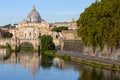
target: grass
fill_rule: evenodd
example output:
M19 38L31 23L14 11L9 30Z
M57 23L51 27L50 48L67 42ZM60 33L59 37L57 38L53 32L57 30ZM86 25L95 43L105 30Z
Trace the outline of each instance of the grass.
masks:
M47 50L42 53L50 56L55 56L56 50Z
M79 61L80 64L84 64L89 65L95 67L97 67L102 69L115 70L120 70L120 69L116 64L112 64L110 65L98 62L89 60L83 60ZM77 60L77 62L78 62L78 61Z
M33 50L35 48L28 46L20 46L20 50Z
M0 46L0 48L8 48L8 46Z
M71 61L75 62L79 64L88 65L95 67L97 67L103 69L111 70L116 71L114 70L119 71L120 71L120 66L119 66L115 64L113 64L109 65L111 64L107 64L95 61L83 59L69 56L68 55L64 55L56 54L56 57L60 58L66 61Z
M66 61L70 61L71 60L70 56L64 55L57 55L57 57L62 59Z

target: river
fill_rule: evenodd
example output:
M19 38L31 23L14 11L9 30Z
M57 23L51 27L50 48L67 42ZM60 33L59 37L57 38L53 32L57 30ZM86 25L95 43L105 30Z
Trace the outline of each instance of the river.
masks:
M109 70L101 69L85 65L75 64L77 63L71 62L67 62L61 59L57 58L49 59L49 58L45 56L40 56L40 58L37 54L30 51L26 51L28 52L20 52L16 57L16 54L14 53L11 54L9 58L3 61L1 59L0 64L0 80L120 80L120 73L118 72L113 71ZM7 54L5 53L7 52L3 49L0 49L0 56ZM3 50L5 51L2 51Z

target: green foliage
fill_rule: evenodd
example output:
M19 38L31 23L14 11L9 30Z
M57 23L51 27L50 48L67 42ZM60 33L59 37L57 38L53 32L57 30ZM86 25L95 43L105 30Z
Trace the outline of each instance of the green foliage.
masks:
M118 66L116 64L112 64L111 66L112 68L116 68Z
M5 28L9 28L7 29L12 28L16 28L14 27L18 24L16 23L12 25L11 24L7 24L0 27Z
M52 29L52 31L61 32L63 30L68 30L68 27L62 26L60 27L56 27Z
M34 50L34 48L32 44L28 42L24 42L20 44L18 50Z
M13 26L11 24L7 24L7 25L2 26L2 28L9 28Z
M6 46L0 45L1 50L3 48L8 48L8 46Z
M52 63L53 57L46 54L42 54L41 57L42 55L41 60L41 67L45 69L49 69L52 65Z
M66 61L70 61L70 56L66 55L59 55L58 58L60 58Z
M55 50L55 46L53 42L53 38L49 35L44 35L40 37L41 39L41 45L42 51L51 50Z
M13 34L9 32L3 32L2 35L3 38L12 38L13 36Z
M45 54L49 56L55 57L56 50L46 50L48 51L44 51L43 54Z
M52 64L51 62L52 62L54 57L55 57L56 50L47 50L43 52L41 56L42 56L41 59L41 66L44 68L49 68L53 65Z
M80 36L85 44L88 46L92 46L94 51L95 51L97 47L98 48L102 51L105 45L107 45L109 49L110 48L118 48L119 45L120 47L120 0L100 0L102 1L97 1L94 3L89 7L85 9L85 10L80 16L79 20L77 22L78 28L79 28L77 32L78 32L78 36Z
M34 48L30 46L20 46L20 48L18 49L23 50L33 50Z

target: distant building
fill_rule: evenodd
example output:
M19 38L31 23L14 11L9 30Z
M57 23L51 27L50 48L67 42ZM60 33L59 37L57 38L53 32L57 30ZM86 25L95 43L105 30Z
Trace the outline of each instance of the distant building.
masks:
M65 26L69 28L70 29L77 29L77 23L74 19L73 17L73 20L70 22L56 22L52 25L55 27L58 27Z
M74 20L74 17L73 19L70 23L69 29L73 29L73 30L77 29L77 21Z
M9 28L3 28L2 26L1 30L5 32L9 32Z
M77 35L77 30L64 30L63 32L62 30L61 36L62 34L62 39L65 40L69 40L80 39Z

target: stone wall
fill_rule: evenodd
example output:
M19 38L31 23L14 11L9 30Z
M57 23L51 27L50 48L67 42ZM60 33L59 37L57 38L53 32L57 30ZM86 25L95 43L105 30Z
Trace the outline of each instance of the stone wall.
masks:
M60 50L61 46L61 41L58 39L53 39L53 43L54 43L57 50Z
M84 46L83 45L81 41L79 40L64 40L62 46L62 50L75 52L79 53L83 53Z
M64 40L61 45L61 50L69 51L77 53L81 53L85 55L94 56L106 58L117 60L120 60L120 48L116 49L117 50L113 49L112 48L112 52L110 48L109 50L106 46L102 52L98 49L94 52L93 51L92 47L87 47L83 44L81 40Z
M78 39L77 32L77 30L66 30L62 31L61 35L62 33L62 39L65 40Z
M104 58L110 58L110 59L120 60L120 48L117 49L112 49L107 47L107 46L104 47L103 51L101 52L99 50L96 50L96 53L97 53L101 55L99 55L100 57L104 57ZM100 53L101 53L101 54Z

